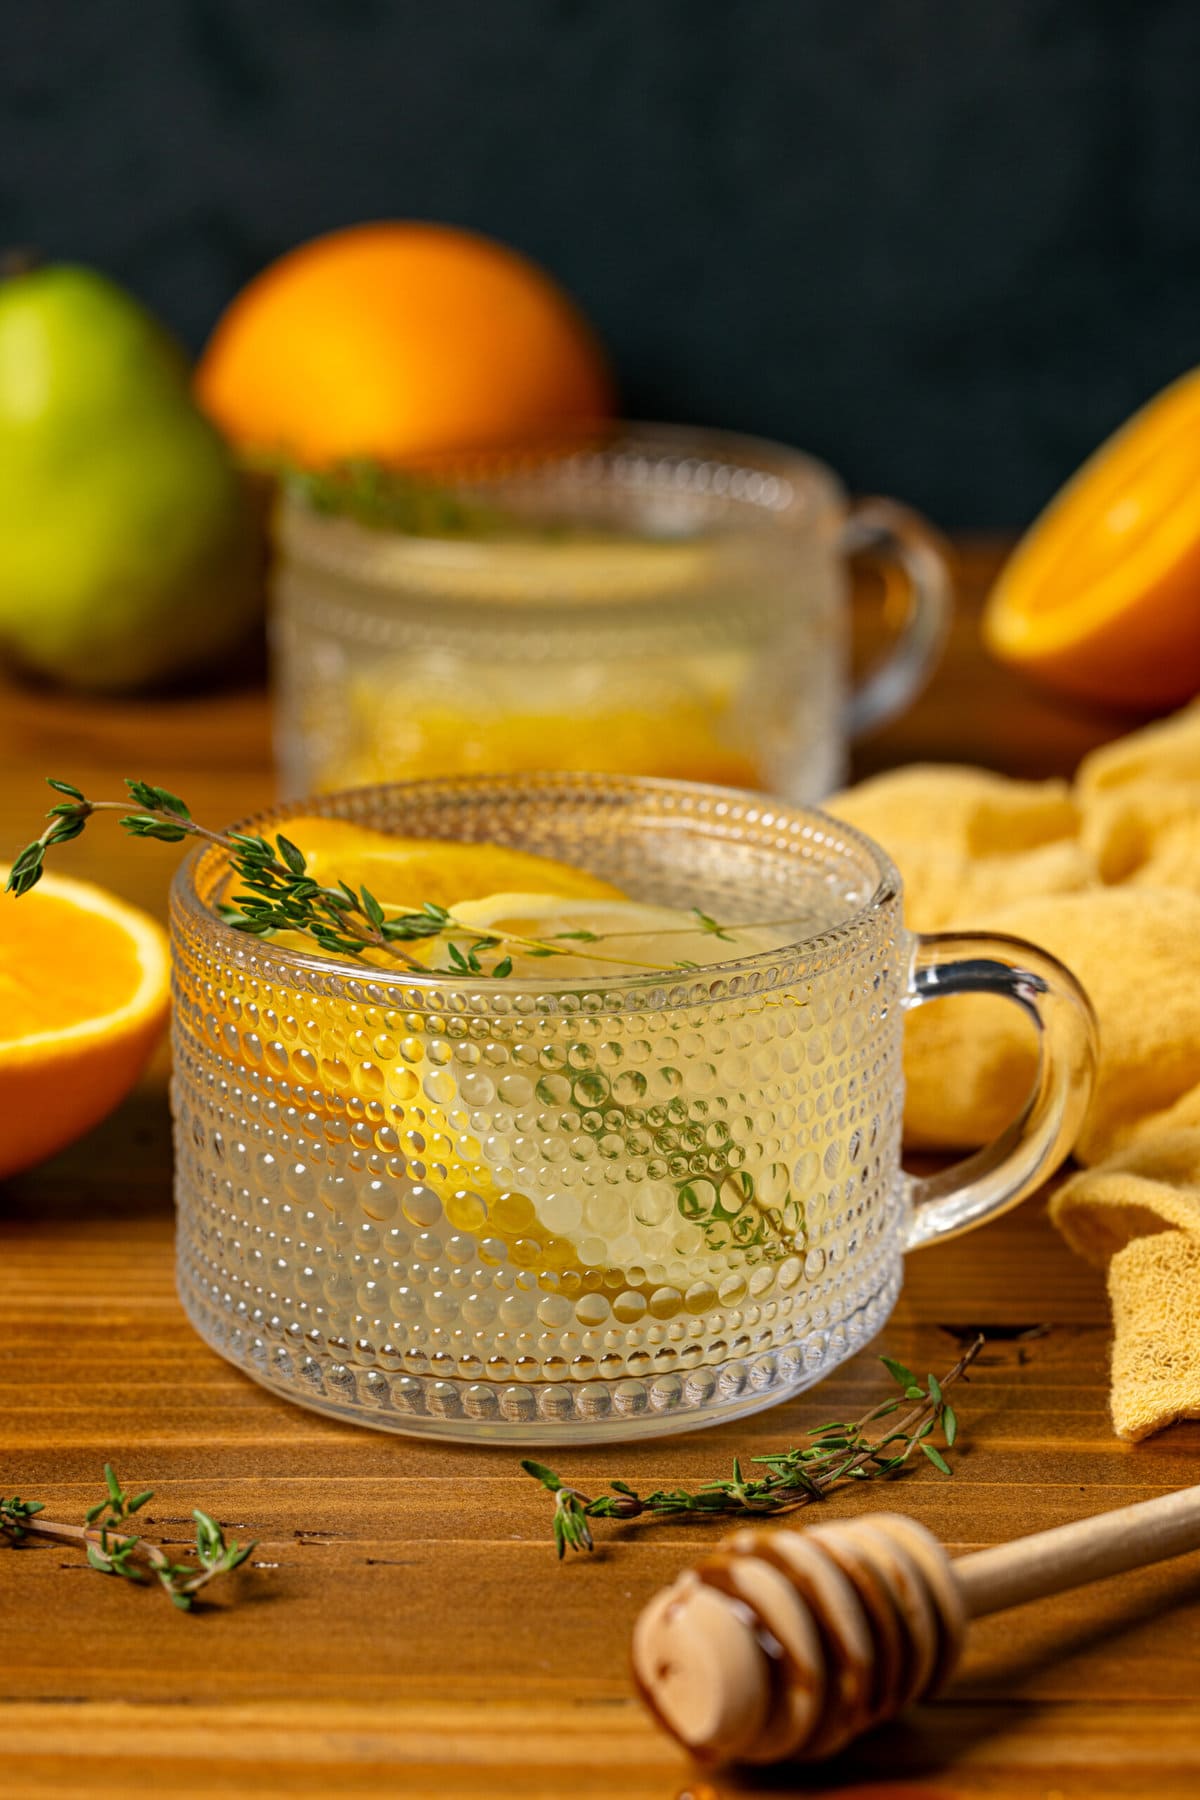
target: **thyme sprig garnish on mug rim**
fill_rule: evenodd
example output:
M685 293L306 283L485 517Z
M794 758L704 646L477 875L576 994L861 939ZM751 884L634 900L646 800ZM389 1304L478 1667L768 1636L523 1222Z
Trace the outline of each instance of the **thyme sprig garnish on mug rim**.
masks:
M945 1393L964 1377L986 1342L980 1333L941 1380L930 1373L923 1383L908 1367L889 1357L879 1358L901 1390L854 1421L832 1421L809 1428L805 1445L752 1458L752 1466L766 1468L763 1475L746 1474L740 1459L734 1458L731 1478L704 1483L697 1489L656 1490L643 1496L623 1480L611 1481L612 1493L591 1497L565 1482L557 1472L531 1459L522 1460L521 1467L555 1497L553 1532L560 1561L567 1548L590 1551L595 1547L590 1520L608 1519L626 1522L645 1515L699 1518L778 1514L811 1504L846 1482L892 1477L905 1467L917 1450L945 1477L953 1473L942 1450L931 1439L940 1430L945 1449L953 1449L958 1437L958 1418Z
M171 844L193 837L223 848L245 889L214 908L224 922L239 931L262 938L281 930L310 937L318 949L340 958L359 959L369 952L383 953L415 974L506 979L513 974L515 955L538 959L571 956L577 943L591 946L647 935L644 931L597 932L580 928L539 938L463 922L444 906L428 901L415 909L389 911L364 884L356 888L341 880L325 885L312 878L305 853L281 831L273 836L234 831L215 831L197 822L180 796L143 780L126 778L126 800L93 800L70 782L47 777L48 786L60 797L46 815L48 822L38 837L21 850L12 864L5 890L20 898L41 881L48 851L79 837L94 814L114 811L127 834ZM800 922L786 917L726 926L699 907L693 907L694 924L655 931L653 937L706 935L735 944L732 933ZM700 965L684 959L655 963L590 948L589 959L624 970L664 974L695 971ZM404 947L422 940L441 939L448 960L432 967Z
M226 1541L223 1530L211 1516L197 1507L191 1514L196 1526L193 1560L176 1560L160 1545L128 1529L130 1522L155 1496L151 1488L132 1496L123 1489L110 1464L104 1466L106 1493L86 1512L84 1525L47 1520L43 1502L0 1496L0 1537L16 1547L31 1536L83 1545L91 1568L141 1586L156 1580L178 1610L190 1611L202 1590L212 1581L241 1567L257 1546L257 1540L245 1545Z
M559 538L564 534L561 527L532 528L527 520L460 492L424 471L402 469L367 458L347 458L320 469L306 468L279 458L258 457L250 465L279 479L290 497L316 514L348 518L370 528L416 538L477 540Z

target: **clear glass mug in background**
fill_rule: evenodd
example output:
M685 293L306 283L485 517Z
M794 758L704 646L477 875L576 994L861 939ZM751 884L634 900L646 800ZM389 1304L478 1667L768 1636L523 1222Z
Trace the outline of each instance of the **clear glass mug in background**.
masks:
M605 775L420 781L331 796L305 808L402 834L510 844L576 862L642 899L707 909L724 922L794 918L794 942L719 966L566 980L437 976L348 965L237 933L211 911L225 880L222 852L203 848L182 865L173 890L175 1138L179 1293L201 1336L250 1375L301 1404L383 1429L463 1440L596 1442L685 1430L750 1413L813 1384L882 1328L899 1293L905 1252L995 1217L1048 1176L1067 1152L1088 1104L1095 1058L1094 1022L1085 995L1060 963L1015 938L913 935L903 927L898 872L872 842L825 815L719 788ZM901 1170L902 1024L906 1008L961 991L1000 994L1020 1005L1040 1034L1039 1070L1025 1110L990 1148L927 1180ZM250 828L287 829L283 807Z
M416 473L446 496L455 527L445 535L380 528L316 510L295 492L284 495L277 515L272 627L277 754L286 794L438 773L590 768L730 783L811 801L832 790L845 776L847 738L901 711L919 688L939 653L951 603L946 565L933 537L915 516L886 500L850 504L832 471L791 449L720 433L632 424L530 447L447 458ZM896 567L907 588L907 614L883 662L851 694L847 674L846 558L854 554Z

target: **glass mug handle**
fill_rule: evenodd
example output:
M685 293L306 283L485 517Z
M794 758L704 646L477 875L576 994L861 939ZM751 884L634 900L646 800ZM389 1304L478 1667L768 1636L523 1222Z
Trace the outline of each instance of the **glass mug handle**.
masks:
M843 526L840 543L844 555L897 564L909 587L907 612L895 642L849 698L845 729L854 738L888 721L903 710L921 688L938 659L947 634L952 607L952 589L947 559L934 532L915 514L895 502L873 497L853 505Z
M913 1208L905 1249L912 1249L957 1235L1013 1207L1050 1176L1068 1154L1088 1109L1095 1075L1098 1045L1096 1018L1087 995L1070 971L1051 955L1016 937L948 932L916 937L906 1007L912 1008L943 997L966 993L999 995L1016 1003L1034 1023L1038 1038L1038 1067L1032 1089L1021 1113L992 1143L942 1172L926 1178L908 1177Z

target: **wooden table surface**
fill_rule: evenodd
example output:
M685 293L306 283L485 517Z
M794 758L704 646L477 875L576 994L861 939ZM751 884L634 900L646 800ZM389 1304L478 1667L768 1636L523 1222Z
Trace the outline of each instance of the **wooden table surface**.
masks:
M162 1537L182 1542L194 1503L262 1543L238 1586L195 1617L175 1613L160 1596L94 1575L72 1551L44 1542L0 1555L0 1791L9 1800L28 1794L108 1795L152 1788L164 1794L586 1796L590 1800L705 1800L755 1794L1050 1796L1194 1796L1200 1788L1200 1555L980 1623L950 1691L822 1770L749 1779L699 1776L641 1712L626 1677L627 1634L640 1603L717 1533L673 1522L605 1530L603 1553L558 1566L549 1543L550 1506L507 1451L424 1444L339 1425L284 1404L226 1365L193 1335L174 1297L165 1060L118 1115L49 1166L0 1188L0 1490L44 1499L53 1516L77 1519L95 1496L101 1463L158 1492L148 1514ZM1195 1481L1200 1427L1181 1427L1134 1449L1114 1439L1106 1415L1107 1308L1100 1278L1065 1251L1035 1200L983 1233L914 1256L902 1302L879 1342L809 1395L745 1422L633 1447L560 1453L563 1471L591 1491L619 1474L641 1484L697 1484L742 1455L793 1442L807 1421L861 1409L885 1388L877 1348L938 1371L976 1325L992 1335L961 1408L966 1436L950 1482L925 1467L884 1492L856 1490L829 1503L831 1513L895 1504L962 1551ZM266 702L254 691L119 706L0 692L0 847L27 839L50 772L99 788L133 772L164 782L220 822L272 797ZM962 550L962 602L947 661L920 705L860 750L862 771L910 758L973 759L1024 774L1068 773L1082 751L1124 727L1043 699L988 663L976 640L977 606L996 556L978 545ZM163 914L173 852L98 828L59 860Z

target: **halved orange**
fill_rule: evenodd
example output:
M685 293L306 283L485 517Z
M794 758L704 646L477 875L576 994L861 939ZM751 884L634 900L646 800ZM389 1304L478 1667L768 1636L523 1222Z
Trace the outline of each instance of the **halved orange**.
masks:
M983 621L985 641L997 656L1067 694L1133 708L1163 708L1181 703L1200 691L1200 372L1198 368L1163 390L1100 448L1053 500L1018 545L989 598Z
M67 1145L105 1117L133 1087L164 1029L169 1004L169 959L165 934L150 917L90 883L48 876L22 899L0 894L0 1180L34 1165ZM8 875L0 866L0 889Z

